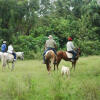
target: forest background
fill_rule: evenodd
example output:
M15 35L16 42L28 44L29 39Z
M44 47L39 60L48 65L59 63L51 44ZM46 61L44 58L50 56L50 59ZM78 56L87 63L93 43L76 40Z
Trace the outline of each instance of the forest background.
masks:
M80 47L82 53L81 54L82 56L95 55L100 55L100 7L99 2L98 4L96 0L0 0L0 45L2 44L3 40L7 40L7 44L8 46L11 41L13 45L16 52L17 51L22 51L25 53L25 57L28 59L32 59L41 58L44 50L44 46L45 42L48 38L48 35L53 35L53 36L57 43L58 48L57 51L60 50L66 50L67 37L71 36L76 47Z

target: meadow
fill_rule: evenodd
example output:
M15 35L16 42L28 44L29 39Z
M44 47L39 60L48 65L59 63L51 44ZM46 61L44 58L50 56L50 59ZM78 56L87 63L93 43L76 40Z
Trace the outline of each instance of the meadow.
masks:
M82 57L80 58L79 59L76 66L76 70L71 70L71 75L69 80L66 76L61 77L61 69L62 65L69 66L71 69L71 64L70 62L62 61L61 62L59 66L59 71L53 71L53 66L51 72L51 73L49 76L46 67L43 63L42 65L42 60L29 60L19 61L21 60L16 61L15 66L15 70L12 72L6 67L4 72L2 72L1 67L1 62L0 65L0 100L100 100L100 56L90 56L86 57Z

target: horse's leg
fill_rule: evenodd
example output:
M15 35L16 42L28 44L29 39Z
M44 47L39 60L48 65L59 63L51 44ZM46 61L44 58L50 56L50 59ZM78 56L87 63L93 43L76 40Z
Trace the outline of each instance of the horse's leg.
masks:
M2 66L2 73L4 70L4 66Z
M75 72L76 61L74 63L74 70Z
M76 61L74 62L72 62L72 66L71 71L73 67L75 72Z
M71 71L74 66L74 62L72 62L72 64Z
M56 67L57 65L57 69L58 71L58 67L61 61L61 59L58 59L57 62Z
M10 69L9 64L7 61L8 68Z
M12 62L12 67L11 71L15 70L14 69L14 62Z
M4 72L6 66L2 66L2 71Z
M48 61L46 61L46 65L48 73L49 75L50 73L50 66Z
M54 62L54 72L55 70L55 66L57 66L57 57L55 57Z
M50 65L48 63L47 67L48 65L48 74L50 74Z

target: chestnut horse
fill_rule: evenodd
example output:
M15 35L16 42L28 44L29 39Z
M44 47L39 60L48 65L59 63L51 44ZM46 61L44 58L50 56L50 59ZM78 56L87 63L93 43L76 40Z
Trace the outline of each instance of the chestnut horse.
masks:
M56 56L53 50L50 50L46 52L45 57L45 61L48 72L49 73L50 73L51 65L52 64L53 65L56 59Z
M66 51L58 51L57 53L57 57L56 61L57 59L57 64L54 64L54 69L55 71L55 66L57 66L57 70L60 62L61 62L62 58L63 60L72 62L72 66L71 70L74 66L74 71L75 69L76 63L80 55L80 48L77 49L75 49L75 50L77 54L76 58L75 59L73 63L71 60L71 58L68 58L68 54L67 56Z

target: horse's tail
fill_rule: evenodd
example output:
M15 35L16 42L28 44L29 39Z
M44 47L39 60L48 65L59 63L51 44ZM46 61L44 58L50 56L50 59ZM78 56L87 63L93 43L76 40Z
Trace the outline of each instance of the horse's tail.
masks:
M7 61L5 53L3 53L1 59L3 68L4 67L5 67L7 63Z
M51 63L52 65L55 61L55 58L56 56L54 52L52 51L51 51L47 53L47 56L49 60Z

